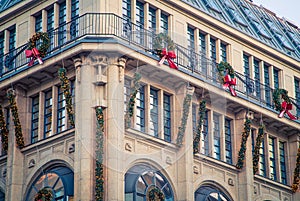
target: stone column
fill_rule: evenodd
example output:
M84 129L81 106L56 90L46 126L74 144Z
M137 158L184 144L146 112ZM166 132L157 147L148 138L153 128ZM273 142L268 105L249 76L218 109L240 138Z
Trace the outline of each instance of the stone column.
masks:
M84 56L73 59L76 70L75 97L75 106L76 104L75 113L75 150L74 173L74 200L89 201L93 200L94 186L94 178L93 174L94 170L94 149L93 142L95 134L95 111L93 107L93 98L94 89L93 80L95 72L90 59Z
M253 196L254 196L253 192L254 190L253 181L254 183L252 155L251 137L250 134L247 140L246 147L245 159L243 167L240 171L238 175L238 200L242 200L253 201ZM237 156L241 146L242 135L241 134L244 130L244 123L247 115L247 111L243 110L236 115L235 126L236 124L235 131L237 136L236 139L236 144Z
M106 113L107 117L105 122L106 126L106 135L107 137L105 153L106 159L106 172L107 174L105 182L106 190L106 200L115 201L119 201L124 200L124 176L122 162L123 158L124 134L124 69L126 60L123 58L119 58L116 56L112 56L108 58L107 75L107 106Z
M11 121L9 132L7 160L7 170L6 187L6 191L5 196L7 201L14 200L22 200L23 187L26 188L26 186L23 186L23 172L24 166L23 162L24 160L24 156L17 147L15 136L14 124L12 119L12 115L11 115ZM18 109L18 115L22 129L23 138L25 133L26 128L25 123L26 108L27 102L26 104L25 92L21 90L15 90L16 98L16 102ZM10 109L10 115L11 113L11 111ZM26 140L25 143L26 145Z
M178 183L177 188L178 186L177 192L178 200L183 201L187 201L194 200L194 196L193 175L193 143L192 112L192 100L189 109L189 114L187 119L186 128L184 135L182 147L178 149L177 156L177 170L178 168L177 175ZM194 91L194 87L189 87L183 86L181 90L175 95L178 97L176 101L178 101L177 105L180 106L176 109L178 112L178 119L181 119L178 123L179 127L181 124L183 112L183 103L185 98L187 94L193 95ZM177 138L177 131L175 134L175 138Z

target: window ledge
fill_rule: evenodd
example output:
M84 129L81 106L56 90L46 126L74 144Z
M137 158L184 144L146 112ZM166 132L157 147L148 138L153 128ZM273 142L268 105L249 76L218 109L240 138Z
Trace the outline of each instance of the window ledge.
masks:
M148 142L153 143L161 147L166 147L166 146L170 148L175 150L179 148L179 146L171 142L168 142L161 139L142 132L131 128L127 128L129 129L126 129L126 134L131 136L135 138L136 139L144 140Z
M254 175L254 179L255 181L260 183L261 184L269 185L272 186L281 188L285 190L290 191L292 192L291 187L288 185L283 184L265 177L258 175Z
M233 165L227 163L223 161L218 160L209 156L197 153L197 154L194 155L194 158L206 163L218 166L219 167L226 168L228 170L236 172L236 173L240 171Z
M74 135L75 135L75 128L71 128L73 129L69 129L60 133L55 134L52 136L41 140L35 143L30 144L24 147L21 151L23 153L25 153L31 151L32 149L36 149L36 147L41 147L49 144L51 145L58 141L62 141L60 140L68 138L70 137Z

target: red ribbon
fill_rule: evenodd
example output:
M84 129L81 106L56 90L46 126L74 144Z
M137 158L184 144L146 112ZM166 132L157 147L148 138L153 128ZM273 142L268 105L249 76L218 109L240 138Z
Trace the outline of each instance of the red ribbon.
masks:
M282 110L278 116L280 118L282 118L286 112L287 116L288 115L291 120L296 120L297 118L288 111L291 110L292 110L292 104L290 103L285 102L287 101L283 101L281 105L282 109Z
M162 51L162 53L161 53L163 56L159 62L160 65L164 63L165 60L167 60L169 64L170 68L174 69L178 69L178 68L174 62L173 59L177 58L176 57L176 55L174 51L170 51L166 52L168 51L164 48Z
M236 84L236 78L234 78L232 79L228 74L226 75L225 75L223 79L224 79L224 81L223 88L225 89L229 88L230 92L231 92L232 96L237 96L236 92L235 91L232 87L233 86L237 85Z
M31 59L28 64L28 66L32 66L34 63L35 59L37 59L39 63L39 64L43 64L43 62L40 56L40 54L37 48L33 48L32 50L25 50L26 59L27 58L31 58Z

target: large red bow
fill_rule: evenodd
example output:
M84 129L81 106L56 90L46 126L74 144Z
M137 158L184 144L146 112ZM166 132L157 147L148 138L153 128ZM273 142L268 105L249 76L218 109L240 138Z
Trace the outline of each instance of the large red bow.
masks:
M292 104L290 103L285 102L287 101L283 101L281 105L282 106L282 110L278 116L280 118L282 118L283 117L285 113L289 116L291 120L296 120L297 118L288 111L291 110L292 110Z
M232 87L233 86L237 85L236 84L236 78L231 78L228 74L226 75L225 75L223 79L224 79L224 81L223 88L225 89L229 88L230 92L231 92L232 96L237 96L236 92L235 91Z
M178 69L178 68L172 59L175 59L176 57L176 55L174 51L170 51L166 52L168 51L164 48L162 51L162 53L161 53L163 56L159 62L160 65L164 63L165 59L168 61L170 68L177 69Z
M37 48L32 48L32 50L25 50L26 58L31 58L31 59L28 64L28 66L32 66L34 64L34 60L37 59L39 63L39 64L43 64L43 62L40 56L40 54Z

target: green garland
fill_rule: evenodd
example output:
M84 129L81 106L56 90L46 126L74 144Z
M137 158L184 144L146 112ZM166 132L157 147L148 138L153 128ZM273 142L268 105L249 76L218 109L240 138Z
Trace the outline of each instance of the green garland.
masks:
M155 52L158 56L162 57L162 55L161 54L163 49L165 48L169 51L174 51L175 49L175 44L168 34L166 33L160 33L156 35L153 42L153 48Z
M134 112L135 99L138 91L140 88L140 84L139 82L141 78L141 75L137 72L135 72L134 77L134 81L133 79L134 84L133 88L131 90L130 98L128 103L127 104L125 119L126 128L130 128L131 126L131 117L133 116Z
M246 119L246 120L244 124L244 130L242 134L241 148L240 149L238 155L238 161L236 165L236 166L238 169L242 169L244 164L246 148L247 139L250 133L251 127L251 120L247 118Z
M275 110L280 112L283 109L281 105L280 96L281 94L281 98L289 104L291 103L291 101L289 97L288 96L288 91L284 89L275 89L273 93L273 99L275 107Z
M17 146L20 150L21 149L24 147L24 140L22 132L22 130L20 122L18 115L18 110L15 99L15 95L13 90L8 90L7 92L7 96L9 100L11 112L12 112L13 122L14 122L15 134Z
M163 201L165 200L165 196L164 195L159 188L155 187L151 189L148 193L148 197L147 201Z
M206 101L204 100L202 100L199 105L199 113L198 111L199 118L197 127L197 131L194 135L193 146L193 152L194 154L199 153L199 144L201 136L202 127L203 125L203 121L205 116L206 108Z
M1 135L2 147L4 151L7 151L8 149L8 136L9 132L6 126L6 125L3 112L2 107L0 104L0 129Z
M188 93L184 99L183 106L183 112L181 121L181 125L178 129L180 130L178 130L177 141L177 145L181 146L183 142L184 132L185 134L187 120L189 115L191 99L192 99L192 95L189 94Z
M292 187L291 185L292 190L294 193L299 189L300 181L300 142L299 144L298 151L296 161L296 166L294 171L293 182Z
M253 174L256 174L258 170L259 158L259 153L263 137L264 133L264 125L259 126L258 135L256 139L256 142L254 150L253 161Z
M53 193L51 189L47 188L42 188L44 189L39 190L37 194L35 196L34 201L52 201L53 199Z
M103 111L102 107L97 107L96 110L97 127L96 134L96 151L95 149L96 155L96 161L95 176L96 180L95 191L95 200L98 201L103 201L104 199L104 169L103 165L104 143L104 120Z
M40 53L40 57L42 57L42 58L46 56L47 51L50 46L50 40L47 32L36 32L29 40L28 45L28 49L31 50L36 47L36 41L40 40L41 38L42 42L42 43L38 49L39 53Z
M64 68L59 68L58 73L61 83L61 87L62 87L66 103L66 108L68 116L68 119L72 127L76 126L75 125L74 114L72 103L72 95L70 91L70 86L68 78L66 76L66 69Z
M229 63L222 61L218 64L217 65L218 75L219 81L223 84L224 84L224 80L225 72L227 71L229 76L232 78L234 78L234 74L235 72L233 68Z

